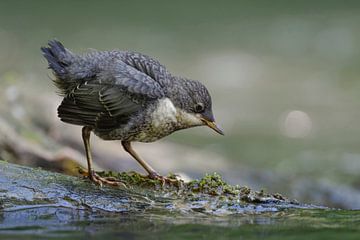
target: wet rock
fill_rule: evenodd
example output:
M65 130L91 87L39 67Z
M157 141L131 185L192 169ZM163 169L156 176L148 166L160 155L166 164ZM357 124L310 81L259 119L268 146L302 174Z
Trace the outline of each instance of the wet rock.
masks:
M86 210L90 212L98 211L115 212L144 212L160 211L184 213L202 213L218 215L224 215L240 213L244 214L279 211L290 208L313 208L313 206L303 205L287 199L279 194L270 194L254 191L246 187L232 186L224 182L219 174L207 175L201 179L185 183L174 176L168 176L176 181L172 184L164 184L160 181L150 179L137 173L121 173L103 172L99 174L116 177L126 184L128 188L102 187L95 185L86 179L79 178L27 167L16 165L0 161L0 206L3 212L12 212L20 210L38 209L44 212L44 208L67 208L81 210Z

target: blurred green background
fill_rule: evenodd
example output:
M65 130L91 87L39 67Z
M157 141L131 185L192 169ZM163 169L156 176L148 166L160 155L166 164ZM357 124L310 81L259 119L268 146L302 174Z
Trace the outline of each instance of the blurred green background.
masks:
M74 52L85 52L92 48L100 50L117 49L138 51L154 57L166 66L173 74L199 80L207 85L213 97L213 106L217 121L225 129L226 137L220 137L204 127L178 132L160 141L177 143L185 149L209 153L199 169L192 171L182 170L191 177L197 177L213 169L208 169L206 163L212 164L212 154L222 157L216 168L228 181L272 192L278 192L305 202L345 208L360 208L360 109L360 65L360 2L356 1L118 1L4 1L0 1L0 79L1 97L0 116L10 122L27 120L26 124L34 124L34 120L25 116L31 112L29 99L42 97L42 102L53 101L57 105L61 98L55 98L54 87L49 79L50 74L39 50L48 40L56 38ZM196 154L191 164L197 165L201 155ZM157 142L145 147L157 149ZM0 157L7 159L7 153L0 151ZM55 110L44 114L56 117Z

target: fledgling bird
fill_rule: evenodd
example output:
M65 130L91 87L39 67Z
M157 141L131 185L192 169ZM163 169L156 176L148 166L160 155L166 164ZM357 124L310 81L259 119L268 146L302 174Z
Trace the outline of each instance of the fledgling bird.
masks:
M47 46L41 48L42 52L55 76L54 82L58 89L60 94L64 97L58 109L58 115L61 120L67 123L83 126L82 133L87 159L88 170L87 175L91 180L98 184L120 185L118 182L98 176L92 168L92 159L90 147L90 132L105 140L121 140L122 146L147 172L150 178L159 179L163 181L170 180L159 175L154 169L138 156L131 146L131 142L153 142L178 130L198 126L206 125L218 133L223 135L222 130L216 125L212 111L212 104L210 94L204 85L197 81L171 75L157 60L137 52L115 50L111 51L94 51L80 55L73 53L56 40L51 40Z

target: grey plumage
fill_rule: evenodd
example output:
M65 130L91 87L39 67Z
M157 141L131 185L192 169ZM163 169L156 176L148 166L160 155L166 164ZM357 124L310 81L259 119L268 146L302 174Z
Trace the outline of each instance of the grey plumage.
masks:
M211 98L206 88L200 82L173 76L158 61L140 53L123 51L94 51L81 55L74 54L63 46L59 41L51 40L48 47L41 47L44 57L48 60L49 68L54 71L55 78L54 82L64 99L58 109L58 115L62 121L73 124L92 127L97 135L106 140L118 139L136 141L153 141L174 131L192 126L184 124L180 122L167 125L163 133L150 133L158 136L137 137L137 132L151 129L150 118L151 112L156 108L157 100L165 98L169 98L176 107L191 112L196 112L194 106L201 101L205 108L203 112L210 121L214 121L211 109Z

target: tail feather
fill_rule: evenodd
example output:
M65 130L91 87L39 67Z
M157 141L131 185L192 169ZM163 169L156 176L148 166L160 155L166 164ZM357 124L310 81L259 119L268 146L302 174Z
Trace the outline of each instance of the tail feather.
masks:
M41 47L42 54L48 62L48 66L53 72L56 77L54 81L55 85L57 86L60 91L60 94L66 95L74 86L74 82L69 75L69 67L72 63L74 56L71 52L64 47L59 41L55 40L50 40L47 47Z
M69 55L71 55L71 53L66 49L64 47L60 42L56 40L53 40L48 43L49 47L41 47L41 52L42 50L43 56L47 59L49 66L49 68L52 69L57 77L62 78L66 77L66 73L67 73L66 67L68 67L70 63Z

